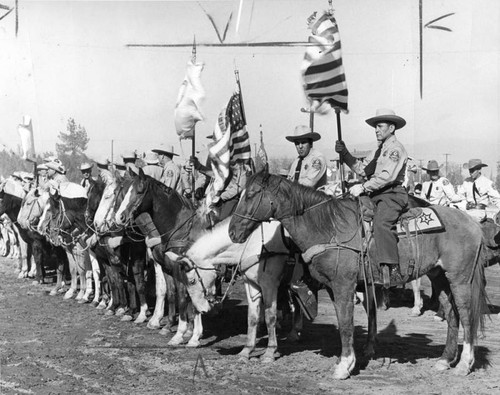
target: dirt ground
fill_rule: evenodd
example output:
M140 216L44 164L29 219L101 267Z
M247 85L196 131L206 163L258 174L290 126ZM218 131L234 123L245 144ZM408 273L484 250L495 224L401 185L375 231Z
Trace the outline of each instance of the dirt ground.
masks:
M457 377L451 372L434 372L433 365L443 350L446 334L446 323L433 321L434 311L426 311L421 317L410 317L411 295L409 291L392 300L393 308L379 312L378 360L364 361L361 353L366 337L366 317L360 304L355 307L355 341L358 361L352 378L344 381L331 380L331 369L341 351L334 310L325 293L320 293L319 315L315 322L306 325L302 342L290 345L282 336L279 346L280 356L273 365L262 365L257 357L262 353L266 338L262 337L255 357L246 364L238 362L237 354L244 344L246 329L246 308L240 283L225 306L222 314L216 317L204 317L204 336L199 349L171 348L166 345L170 336L165 337L145 326L119 320L87 305L77 304L75 300L64 301L61 296L52 297L48 295L49 286L33 286L31 280L17 280L12 261L0 257L0 394L80 394L84 393L101 394L303 394L337 393L354 394L487 394L500 393L500 333L498 329L500 305L500 266L486 269L492 312L487 321L487 330L477 349L475 371L466 377ZM429 282L424 281L424 293L430 295Z

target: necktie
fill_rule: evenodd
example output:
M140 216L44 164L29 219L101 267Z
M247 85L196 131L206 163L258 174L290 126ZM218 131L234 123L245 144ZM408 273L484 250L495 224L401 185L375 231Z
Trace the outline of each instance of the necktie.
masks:
M433 183L431 182L427 191L426 195L426 199L429 200L430 198L433 186Z
M301 169L303 158L301 157L300 156L295 170L294 179L294 180L296 183L299 179Z
M381 153L382 145L383 144L381 144L376 151L373 158L365 167L364 171L367 178L370 179L373 174L374 174L376 167L377 161Z
M477 195L479 196L479 193L477 187L475 183L475 182L474 180L473 185L472 191L473 189L473 194L474 202L477 204L476 194Z

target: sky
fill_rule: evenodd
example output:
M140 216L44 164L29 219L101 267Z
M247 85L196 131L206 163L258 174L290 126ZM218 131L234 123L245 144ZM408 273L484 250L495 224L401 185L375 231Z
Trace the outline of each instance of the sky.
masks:
M36 152L55 151L59 132L65 131L68 117L85 127L90 139L87 155L93 158L114 155L133 148L141 152L160 147L172 148L185 159L191 154L191 142L179 142L174 125L174 108L192 48L129 48L126 44L170 44L191 43L195 35L197 43L218 43L217 35L204 10L210 14L221 32L233 12L225 43L269 41L306 41L309 34L306 22L311 13L328 9L328 0L243 0L237 31L239 1L19 1L19 32L16 38L13 12L0 22L0 143L14 149L21 143L16 128L25 114L32 117ZM341 115L342 137L351 150L373 148L376 143L374 131L364 122L380 108L391 108L408 122L397 134L411 156L425 165L429 159L459 163L478 157L494 171L499 157L500 2L496 0L423 0L423 24L449 13L455 14L434 23L453 31L424 28L424 78L423 99L419 92L419 0L335 0L333 4L341 38L343 59L349 92L349 113ZM197 149L203 148L221 110L235 89L234 69L239 69L245 111L253 150L259 141L259 130L263 131L265 146L270 157L295 157L294 145L285 140L297 125L309 123L309 116L299 110L308 105L302 89L299 71L305 48L223 48L197 46L197 59L206 63L201 78L207 95L201 108L206 118L196 125ZM336 157L334 146L337 135L335 113L315 117L315 130L323 137L314 145L330 159ZM2 4L13 6L15 0L0 0Z

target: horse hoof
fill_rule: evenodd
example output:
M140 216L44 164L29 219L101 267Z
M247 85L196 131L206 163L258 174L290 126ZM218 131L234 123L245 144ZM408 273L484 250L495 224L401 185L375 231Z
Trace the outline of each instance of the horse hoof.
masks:
M267 364L274 363L275 359L274 357L264 356L263 355L260 359L260 362L263 364Z
M72 298L73 298L74 294L74 290L73 292L71 289L69 290L65 293L63 298L64 300L68 300Z
M437 361L434 367L436 371L444 371L450 369L450 365L449 362L443 359L441 359Z
M106 307L106 305L102 303L101 303L95 308L98 310L104 310Z
M453 370L453 374L456 376L467 376L471 371L469 367L465 364L461 364L459 363Z
M113 310L105 310L104 315L108 316L112 316L116 314L115 313Z
M97 307L99 303L98 301L94 300L89 304L93 307Z
M199 341L195 341L191 342L191 341L186 344L187 349L188 348L198 348L200 345Z
M116 316L120 316L120 317L124 315L124 314L129 310L124 308L120 308L116 310L115 314Z
M146 317L144 316L139 315L135 320L134 323L137 324L141 324L145 322L146 322Z
M133 317L130 315L127 314L123 315L120 321L124 322L128 322L133 320Z
M174 336L167 344L167 346L174 347L178 347L182 346L183 342L183 339L181 338L177 338Z
M151 321L149 321L147 325L148 330L149 329L156 330L160 328L160 325L156 323L151 323Z

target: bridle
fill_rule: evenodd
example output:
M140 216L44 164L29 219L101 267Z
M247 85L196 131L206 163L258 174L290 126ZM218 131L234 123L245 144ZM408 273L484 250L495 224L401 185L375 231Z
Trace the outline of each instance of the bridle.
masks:
M201 285L204 297L209 303L214 303L215 301L214 296L209 294L207 289L204 283L199 271L202 270L209 271L213 271L218 274L220 274L219 270L217 268L213 267L208 268L200 267L195 264L188 258L183 261L188 265L188 269L184 270L186 274L194 270L197 280L200 284Z
M269 197L267 197L269 204L269 208L265 215L259 216L257 215L258 213L264 198L264 194L265 186L261 184L260 185L262 189L260 193L259 199L255 208L255 210L248 215L241 214L237 212L238 210L233 211L233 216L248 220L254 222L258 223L263 221L262 218L268 218L270 220L274 211L273 207L274 201ZM276 192L279 188L281 183L281 179L274 189L270 191L269 195L276 196Z

